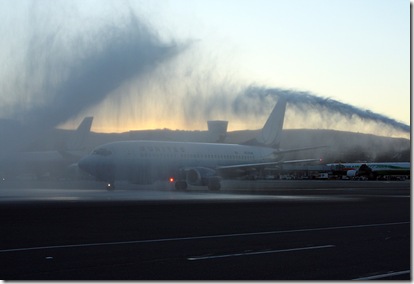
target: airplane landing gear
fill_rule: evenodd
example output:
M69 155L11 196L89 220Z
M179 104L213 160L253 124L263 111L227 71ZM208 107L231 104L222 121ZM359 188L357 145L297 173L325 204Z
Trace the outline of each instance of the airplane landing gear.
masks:
M185 181L177 181L175 184L175 189L179 191L185 191L187 188L187 182Z
M207 186L209 187L207 188L211 191L219 191L221 187L221 183L218 181L210 181Z

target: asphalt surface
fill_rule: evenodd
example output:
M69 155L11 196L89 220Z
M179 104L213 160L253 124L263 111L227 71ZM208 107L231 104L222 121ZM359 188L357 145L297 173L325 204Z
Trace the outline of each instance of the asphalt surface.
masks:
M0 251L0 278L6 280L355 280L411 280L411 202L410 182L301 181L224 182L222 192L212 193L202 188L192 188L187 192L173 192L168 184L160 184L148 187L119 184L116 191L110 192L101 189L102 184L92 183L77 184L64 182L50 183L0 183L0 220L1 224Z

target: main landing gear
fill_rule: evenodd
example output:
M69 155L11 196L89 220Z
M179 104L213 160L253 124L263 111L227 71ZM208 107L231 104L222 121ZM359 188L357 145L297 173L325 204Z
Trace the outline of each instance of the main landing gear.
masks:
M207 186L210 191L219 191L221 187L221 185L220 181L214 180L212 180L208 182ZM188 187L188 185L186 181L176 181L175 184L175 189L178 191L186 191Z
M175 189L179 191L183 191L187 190L187 188L188 186L186 181L176 181L175 184Z
M207 186L210 191L219 191L221 189L221 185L220 181L212 180L210 181L209 181Z

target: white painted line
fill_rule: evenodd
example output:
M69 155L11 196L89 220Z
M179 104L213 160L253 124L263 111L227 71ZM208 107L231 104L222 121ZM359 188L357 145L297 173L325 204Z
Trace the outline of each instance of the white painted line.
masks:
M326 245L322 246L304 247L300 248L284 249L278 250L260 251L252 252L236 253L232 254L218 255L207 256L191 257L187 258L187 260L192 261L221 258L232 257L244 256L253 255L267 254L276 253L286 252L299 251L308 250L319 249L336 247L333 245Z
M394 223L368 224L362 225L353 225L345 226L327 227L317 228L273 231L243 233L215 235L200 236L186 237L168 238L158 239L142 240L124 241L113 242L93 243L62 245L47 246L35 247L17 248L9 249L1 249L0 253L36 250L57 249L65 248L86 247L101 246L118 245L131 244L152 243L165 242L176 241L195 240L217 238L227 238L243 236L269 235L276 234L282 234L304 232L311 232L329 230L351 229L356 228L379 227L386 226L390 226L410 224L410 222L396 222Z
M405 274L409 274L410 272L410 270L404 270L406 271L392 272L388 272L390 273L376 275L365 277L354 279L352 280L371 280L384 278L388 277L401 275Z

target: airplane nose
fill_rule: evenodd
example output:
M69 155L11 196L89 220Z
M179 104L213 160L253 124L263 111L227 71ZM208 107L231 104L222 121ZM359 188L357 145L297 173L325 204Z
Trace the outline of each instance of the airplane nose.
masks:
M113 181L115 173L115 167L112 160L106 158L98 157L90 155L85 157L78 161L78 167L82 170L91 175L101 180L108 181Z

